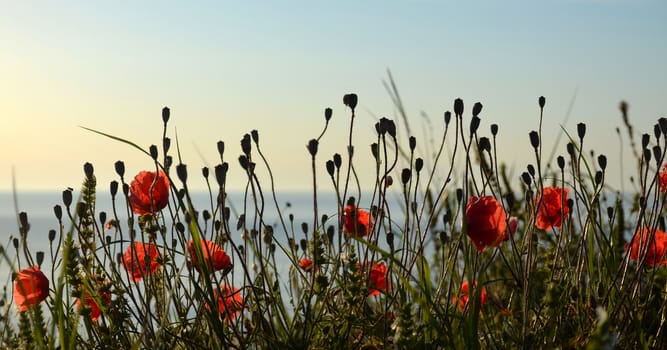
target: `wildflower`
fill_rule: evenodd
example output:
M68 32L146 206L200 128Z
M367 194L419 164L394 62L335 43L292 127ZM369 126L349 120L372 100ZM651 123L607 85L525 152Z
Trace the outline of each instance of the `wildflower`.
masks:
M155 272L159 266L157 259L159 257L159 253L157 247L151 243L133 242L127 249L122 258L122 264L127 271L134 282L137 282L146 276Z
M232 269L232 264L230 258L223 249L213 242L213 241L201 239L200 241L203 259L209 270L215 271ZM190 240L188 244L189 253L195 268L200 272L200 265L196 251L194 241Z
M168 204L169 188L170 183L168 178L163 171L156 172L140 171L134 178L130 185L130 191L129 200L135 214L140 215L153 214L164 208Z
M359 237L367 236L373 229L373 224L371 220L369 212L358 208L357 206L350 204L345 207L343 216L344 222L344 231L350 234L354 234Z
M552 187L545 187L541 195L536 198L536 204L540 204L537 210L537 216L535 224L537 228L544 230L549 230L553 227L562 228L562 218L568 215L569 211L569 208L566 204L568 196L568 188Z
M507 227L505 210L495 198L491 196L476 197L472 196L469 200L466 207L466 215L467 233L475 245L478 251L483 251L486 246L498 246L507 236Z
M85 290L82 297L78 298L76 302L78 310L81 310L84 306L90 309L89 318L90 316L91 321L96 322L101 314L101 309L96 300L96 297L89 290ZM104 284L98 281L97 284L98 286L98 291L96 291L98 300L105 306L108 306L111 302L111 294L107 291L101 291L99 288Z
M664 193L667 192L667 163L663 165L663 169L659 172L659 188L660 192Z
M23 269L19 270L14 280L14 302L19 308L19 312L24 312L29 308L38 304L47 298L49 291L49 282L47 278L37 265L36 265Z
M387 279L387 268L384 262L380 262L373 265L370 271L370 282L369 295L377 296L382 292L386 292L389 286L389 282Z
M300 260L300 268L305 271L311 271L313 268L313 263L312 259L305 257Z
M667 265L667 233L661 230L657 229L654 231L646 227L641 227L635 234L630 244L627 244L625 248L626 252L629 250L630 258L635 261L640 261L645 255L645 261L648 266Z
M226 321L231 321L238 315L243 308L243 299L240 290L234 286L224 285L219 288L220 289L214 291L214 296L217 302L218 306L219 315L224 317ZM206 308L209 308L208 304Z
M455 295L452 299L452 303L459 303L459 309L463 312L467 308L469 299L469 281L464 281L461 286L458 298ZM487 297L487 291L483 286L480 292L480 307L484 305L486 301ZM477 287L477 283L475 281L474 285Z

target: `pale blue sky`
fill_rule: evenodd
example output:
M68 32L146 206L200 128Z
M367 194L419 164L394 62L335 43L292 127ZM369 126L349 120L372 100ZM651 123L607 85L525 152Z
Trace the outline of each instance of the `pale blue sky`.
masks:
M232 187L243 184L237 161L242 134L258 128L262 147L272 166L278 189L310 188L308 140L318 136L323 125L323 109L331 106L335 114L320 146L320 168L335 151L344 155L349 115L342 103L344 93L357 92L360 104L355 133L358 168L363 175L373 173L368 146L374 139L375 117L396 117L396 111L382 84L391 69L414 126L423 122L422 112L428 115L437 134L442 126L442 114L458 96L465 100L468 112L475 101L483 102L482 129L486 133L491 122L500 124L499 145L500 159L517 166L517 174L531 161L527 133L538 126L537 96L546 95L545 145L551 146L576 92L573 108L565 127L573 132L580 121L588 123L588 145L610 157L610 179L618 178L618 141L614 129L622 124L617 105L623 98L630 103L631 118L638 132L651 132L656 119L667 115L667 2L658 0L474 1L470 2L410 1L298 1L98 2L82 1L22 2L2 0L0 28L0 189L10 189L13 166L19 190L78 188L83 176L82 163L93 162L102 188L115 177L112 166L117 159L125 160L129 174L151 166L148 159L131 148L77 128L82 125L125 137L146 147L161 140L161 108L168 105L172 111L170 135L177 131L194 188L203 186L197 175L203 165L216 165L216 141L226 141ZM320 186L328 190L328 182L322 177ZM419 142L427 142L418 130ZM628 163L626 177L633 171ZM363 185L372 186L368 176Z

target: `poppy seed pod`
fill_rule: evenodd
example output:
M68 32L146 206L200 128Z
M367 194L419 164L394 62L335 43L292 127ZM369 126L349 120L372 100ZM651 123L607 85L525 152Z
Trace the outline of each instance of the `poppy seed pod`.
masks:
M472 115L476 117L477 116L481 113L483 106L480 102L478 102L474 104L472 111Z
M371 151L374 158L375 159L377 160L379 155L379 147L377 143L372 143L371 146Z
M53 242L56 236L56 230L52 229L50 231L49 229L48 236L49 242Z
M528 164L527 166L527 170L528 172L531 176L535 176L535 169L533 165L532 164Z
M303 233L306 234L308 233L308 224L306 222L302 222L301 226L302 230Z
M567 153L571 156L574 156L575 154L575 150L574 145L570 142L568 142L566 146Z
M62 207L59 205L55 205L54 208L54 214L59 222L60 221L62 220Z
M84 173L87 179L92 179L94 174L94 169L92 164L88 162L86 162L83 167L84 169Z
M457 202L461 203L463 196L463 189L461 188L457 188L456 191L456 196Z
M539 147L540 140L539 138L539 134L535 131L531 131L529 134L530 141L533 148L535 148L535 149Z
M348 94L344 95L343 101L345 105L349 107L352 111L354 111L356 107L358 102L358 98L356 94L352 93L350 94Z
M545 105L545 98L544 96L540 96L538 99L538 103L541 109L543 109Z
M165 124L167 123L170 117L170 110L168 107L164 107L162 110L162 119Z
M660 125L656 123L654 126L654 134L655 138L659 140L661 135L661 132Z
M444 111L444 120L446 125L448 125L451 120L451 113L450 111L446 111L445 113Z
M646 148L648 145L650 141L650 135L646 134L642 134L642 148Z
M463 99L457 98L454 102L454 112L456 116L462 116L464 109L464 104L462 100Z
M72 190L68 189L66 190L64 190L62 194L63 202L64 203L66 207L69 207L71 205L72 201Z
M215 172L216 180L219 186L221 186L225 183L226 179L226 175L228 168L228 163L224 162L226 163L220 164L215 166L214 170Z
M528 186L530 186L532 182L531 176L526 172L523 172L521 175L523 182Z
M203 167L202 170L202 176L206 179L208 179L209 175L209 168L207 167Z
M163 150L165 154L169 151L170 147L170 138L166 137L164 137L163 140Z
M661 117L660 119L659 117L658 123L662 133L666 135L667 135L667 118L663 117Z
M340 168L342 164L342 159L340 154L336 153L333 156L334 165L335 165L337 169L341 169Z
M579 138L579 139L583 139L585 135L586 131L586 124L584 123L578 123L577 126L577 130Z
M494 123L494 124L491 125L490 129L493 136L496 136L498 132L498 125Z
M102 211L99 214L99 222L102 223L106 223L107 216L106 212Z
M478 147L480 151L481 152L485 151L490 152L491 148L490 142L488 138L486 137L481 137L479 140Z
M409 139L409 146L412 153L416 147L416 138L414 136L410 136Z
M596 186L600 184L601 183L603 178L603 174L602 171L597 171L595 175L595 182Z
M249 164L248 158L244 155L240 155L238 159L239 161L240 166L241 164L242 169L247 170L248 170Z
M324 113L325 117L325 121L327 122L331 119L332 115L332 109L330 108L326 108Z
M661 150L660 146L657 145L653 147L653 152L654 158L656 162L656 166L660 167L661 157Z
M651 160L651 152L650 150L645 148L643 151L644 158L647 163Z
M307 146L309 152L313 157L317 154L318 148L318 141L315 139L311 139L313 140L310 140Z

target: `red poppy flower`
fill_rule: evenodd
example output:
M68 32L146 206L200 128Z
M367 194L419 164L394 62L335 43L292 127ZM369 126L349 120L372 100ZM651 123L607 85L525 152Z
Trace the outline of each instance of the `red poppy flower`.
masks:
M459 309L463 312L468 305L469 297L469 281L464 281L461 286L460 292L458 297L454 296L452 299L452 303L459 303ZM484 305L486 301L487 297L487 291L483 286L480 292L480 307ZM477 284L475 281L475 287Z
M373 229L373 224L371 220L369 212L361 209L354 205L347 205L344 210L343 218L344 220L344 231L349 234L354 234L359 237L367 236Z
M200 241L203 259L208 268L211 272L215 271L232 269L232 264L230 258L223 249L213 242L213 241L201 239ZM190 240L188 246L190 257L195 268L200 272L200 265L196 251L194 241Z
M655 232L646 227L641 227L635 234L630 244L627 244L625 248L626 252L629 250L630 258L635 261L640 261L645 254L645 263L650 266L667 265L667 233L659 229L655 229Z
M466 217L467 233L479 252L483 251L486 246L497 246L508 237L507 232L506 214L504 209L495 198L491 196L476 197L472 196L468 201L466 208Z
M300 268L305 271L311 271L313 268L313 263L312 259L305 257L300 260Z
M47 278L37 265L19 270L14 280L14 302L19 308L19 312L24 312L29 308L38 304L47 298L49 291L49 282Z
M385 292L389 287L389 281L387 278L387 268L384 262L380 262L374 264L371 269L369 279L370 277L370 282L369 295L377 296L381 292Z
M163 171L158 171L156 180L156 172L140 171L134 178L130 185L129 201L135 214L140 215L153 214L164 208L168 204L169 190L170 183L168 178Z
M568 215L569 211L569 207L567 206L568 192L568 188L552 187L545 187L541 195L536 198L536 205L539 204L535 225L538 229L549 230L553 227L560 228L562 227L562 219Z
M137 282L146 276L155 272L159 266L157 259L159 256L159 252L156 246L150 243L134 242L127 249L123 256L122 263L124 267L130 275L130 278L135 282Z
M214 296L217 300L219 315L224 317L226 321L233 321L243 308L243 298L239 289L233 286L223 285L219 289L214 291Z
M663 193L667 191L667 163L663 165L663 169L660 171L659 176L659 188L660 192L664 192Z
M86 307L90 309L90 313L89 316L92 321L96 322L101 314L101 310L95 298L91 292L87 290L85 290L82 297L77 299L76 303L79 310L81 310L82 306L82 301ZM111 302L111 293L107 292L102 292L99 287L100 287L105 283L98 281L97 284L98 289L95 292L99 301L105 306L108 306Z

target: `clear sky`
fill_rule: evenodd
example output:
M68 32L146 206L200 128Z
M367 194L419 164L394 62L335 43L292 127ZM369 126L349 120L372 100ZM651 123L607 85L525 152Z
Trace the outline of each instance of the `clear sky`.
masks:
M310 189L309 156L304 145L322 131L324 108L333 107L333 118L320 146L320 171L334 152L345 154L349 113L342 103L342 95L352 92L359 94L359 110L355 133L360 174L372 173L368 146L374 139L373 125L378 117L396 118L396 110L383 85L389 68L394 76L412 124L422 131L426 114L434 131L440 134L443 113L458 96L466 102L466 117L475 101L484 103L481 128L487 135L490 123L499 123L500 159L516 166L516 176L531 161L527 132L538 127L537 96L546 95L544 148L551 148L562 125L573 133L578 122L588 123L587 145L610 157L611 180L619 173L619 143L615 128L621 125L618 101L629 101L631 120L638 132L650 132L658 117L667 116L667 2L658 0L468 1L186 1L55 1L45 2L0 0L0 190L11 189L13 168L18 190L78 188L83 177L82 164L93 162L101 188L116 177L112 166L117 159L125 160L129 175L151 167L150 159L129 147L78 128L82 125L123 137L146 147L161 140L161 107L171 107L170 136L177 134L185 161L190 169L193 187L202 187L199 168L217 163L216 141L225 140L232 187L244 183L236 159L240 153L239 140L252 129L258 129L263 150L272 165L278 190ZM418 142L427 142L418 130ZM625 177L633 174L627 163ZM329 189L324 177L320 186Z

